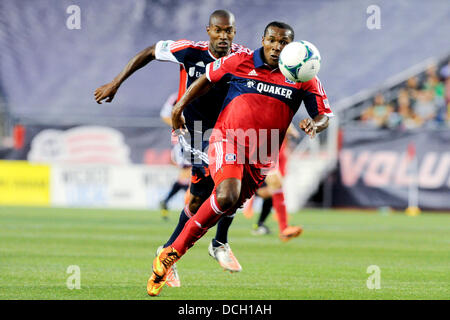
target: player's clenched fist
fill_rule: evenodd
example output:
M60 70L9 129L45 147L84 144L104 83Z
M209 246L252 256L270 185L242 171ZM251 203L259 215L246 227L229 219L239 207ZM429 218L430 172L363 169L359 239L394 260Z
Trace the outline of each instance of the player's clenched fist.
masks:
M314 120L310 118L308 118L300 121L299 125L302 130L312 138L314 138L316 134L317 127Z
M108 103L112 101L118 89L118 87L115 83L111 82L109 83L104 85L100 87L95 90L94 95L95 99L98 104L101 104L102 100L107 99L105 102L109 102Z

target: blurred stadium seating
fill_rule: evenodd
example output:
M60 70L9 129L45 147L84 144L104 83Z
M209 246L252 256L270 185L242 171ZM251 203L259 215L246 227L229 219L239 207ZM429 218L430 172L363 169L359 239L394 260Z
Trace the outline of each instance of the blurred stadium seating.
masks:
M408 72L401 74L402 78L397 76L395 83L386 82L382 88L377 88L358 101L348 106L349 112L343 113L342 120L344 125L350 125L375 128L408 129L424 128L441 129L448 128L450 124L450 56L439 60L432 59Z

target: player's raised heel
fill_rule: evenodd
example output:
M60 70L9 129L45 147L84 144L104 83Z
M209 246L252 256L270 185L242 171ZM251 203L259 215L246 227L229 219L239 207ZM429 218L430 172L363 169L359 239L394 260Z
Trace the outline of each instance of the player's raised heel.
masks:
M158 296L167 280L168 271L176 261L180 259L179 253L173 248L170 245L169 247L162 249L153 262L152 270L153 272L147 283L147 291L150 296Z
M215 247L212 244L214 240L212 240L209 245L208 250L211 257L215 258L224 269L231 272L238 272L242 271L242 268L238 261L234 255L228 243L224 244L219 242L221 246Z
M286 242L296 237L300 236L303 230L302 227L298 226L289 226L283 230L279 235L280 240L284 242Z

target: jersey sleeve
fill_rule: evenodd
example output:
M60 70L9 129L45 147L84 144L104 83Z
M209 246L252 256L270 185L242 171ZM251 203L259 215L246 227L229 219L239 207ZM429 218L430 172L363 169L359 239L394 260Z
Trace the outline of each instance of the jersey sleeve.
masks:
M155 58L160 61L167 61L176 63L183 64L189 49L192 45L194 41L184 40L179 40L175 41L171 40L162 40L156 43L155 50Z
M327 115L328 117L332 117L333 113L330 107L326 93L318 77L316 77L305 83L303 88L306 92L303 99L307 112L312 119L318 115Z
M243 52L248 54L252 54L253 52L252 50L240 44L233 43L232 46L232 52L237 52L235 53Z
M206 67L206 76L209 81L215 83L220 81L224 76L228 74L232 74L235 70L239 60L241 59L239 53L233 53L233 54L223 57L210 63Z

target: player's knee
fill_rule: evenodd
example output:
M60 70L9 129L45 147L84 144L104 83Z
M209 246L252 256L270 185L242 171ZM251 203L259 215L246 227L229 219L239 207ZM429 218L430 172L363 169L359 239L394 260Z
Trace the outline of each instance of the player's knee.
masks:
M226 193L221 193L217 194L217 204L218 202L220 208L225 211L229 209L234 206L237 202L239 197L237 193L233 192L228 192Z
M271 174L273 175L268 175L266 178L266 183L270 189L280 189L282 186L282 179L280 175L278 174Z
M239 199L241 188L241 184L240 180L233 178L224 181L217 187L216 192L216 198L220 208L225 211L231 208L236 204Z
M257 190L256 193L258 196L264 199L268 199L271 198L272 194L268 187L266 186L267 187L263 187Z
M191 197L188 205L190 213L194 214L197 212L204 200L202 197L193 195L191 193Z

